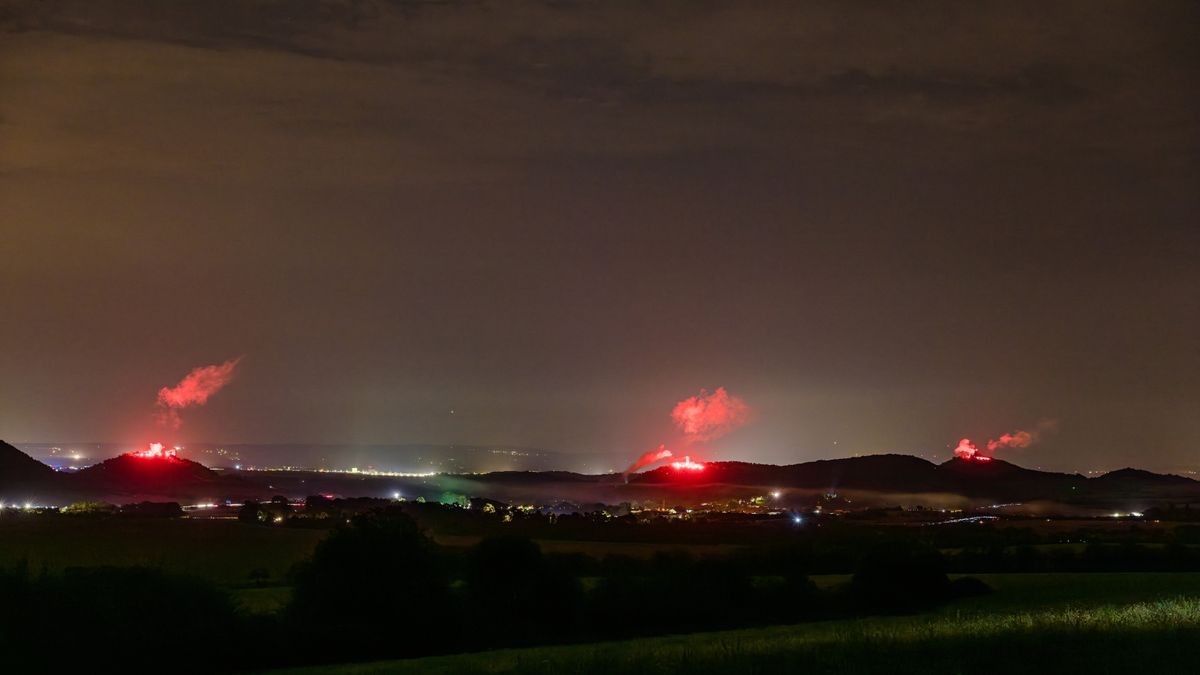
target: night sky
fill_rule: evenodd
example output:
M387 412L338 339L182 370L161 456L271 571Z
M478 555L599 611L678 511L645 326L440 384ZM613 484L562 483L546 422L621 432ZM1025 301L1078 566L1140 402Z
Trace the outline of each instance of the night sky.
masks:
M961 436L984 439L1057 419L1057 432L1003 456L1017 463L1067 469L1193 466L1200 446L1200 5L1192 2L824 2L312 1L0 1L0 436L10 441L344 442L509 444L633 456L671 439L670 407L703 388L723 386L753 407L751 423L712 444L708 457L784 462L887 451L948 455ZM155 393L190 370L244 354L237 379L203 408L188 410L178 433L154 427Z

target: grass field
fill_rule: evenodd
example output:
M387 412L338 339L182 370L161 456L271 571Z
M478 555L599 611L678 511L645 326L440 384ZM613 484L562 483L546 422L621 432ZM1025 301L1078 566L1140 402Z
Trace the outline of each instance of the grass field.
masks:
M928 614L813 623L583 645L509 650L373 664L346 665L298 671L308 673L662 673L982 673L1049 672L1125 673L1145 669L1158 675L1194 671L1193 645L1200 644L1200 574L1013 574L977 575L997 591L991 595L961 600ZM203 577L229 590L245 611L271 613L285 606L292 590L282 584L291 565L308 557L325 531L261 527L223 520L144 520L49 518L0 519L0 566L27 560L33 570L95 565L143 565ZM644 555L661 547L570 541L566 547L590 552ZM849 580L845 574L813 577L818 587L830 589ZM264 568L270 577L265 588L251 585L250 570Z
M29 518L0 518L0 566L8 566L25 559L33 570L103 565L156 567L168 572L202 577L223 586L248 585L250 571L261 567L269 573L269 583L277 583L285 578L290 566L310 555L317 542L328 533L321 530L258 527L229 520L153 519L102 519L59 517L33 517Z
M959 600L943 608L941 612L998 612L1063 607L1078 608L1154 601L1182 597L1200 597L1200 573L1007 573L999 574L952 575L950 577L971 576L985 581L995 592L989 595ZM850 575L814 575L811 579L819 588L829 590L850 580Z
M611 555L619 555L637 558L649 558L657 553L665 551L683 551L698 557L728 555L744 546L729 544L688 544L670 543L603 541L545 539L535 539L541 550L546 554L580 553L595 557L603 557ZM436 534L432 537L439 545L456 548L466 548L477 545L484 537L472 535L450 535Z
M34 571L44 567L53 570L71 566L113 565L138 565L159 568L168 572L199 576L224 586L247 585L251 569L266 568L271 585L281 582L292 565L307 558L319 540L326 536L326 530L254 526L231 520L189 519L102 519L58 517L33 517L25 518L0 518L0 567L26 559ZM644 558L664 550L685 550L698 556L727 554L738 547L723 545L664 545L651 543L538 540L539 545L548 553L581 553L598 556L617 554ZM439 544L461 548L476 545L482 537L445 535L435 537Z
M1200 640L1200 574L1012 574L981 576L998 591L989 596L956 602L930 614L836 621L573 646L504 650L475 654L299 670L290 672L331 674L408 673L604 673L870 673L1016 673L1033 672L1118 674L1150 669L1158 674L1195 672L1195 646ZM823 579L822 585L836 584L836 579Z

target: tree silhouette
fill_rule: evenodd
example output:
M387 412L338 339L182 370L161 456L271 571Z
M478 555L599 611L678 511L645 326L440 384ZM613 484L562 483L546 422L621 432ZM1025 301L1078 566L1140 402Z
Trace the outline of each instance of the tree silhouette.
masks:
M354 517L350 524L340 527L316 547L311 561L297 568L290 614L302 629L314 630L326 637L334 627L340 647L358 654L382 653L402 655L436 651L456 632L447 625L455 617L443 565L432 541L427 538L412 519L395 508Z

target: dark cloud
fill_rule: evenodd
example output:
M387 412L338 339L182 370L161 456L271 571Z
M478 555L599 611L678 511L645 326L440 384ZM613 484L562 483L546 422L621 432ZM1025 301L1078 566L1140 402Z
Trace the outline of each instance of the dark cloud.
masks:
M1165 27L1157 14L1189 16L1185 5L1164 5L1160 13L1148 13L1135 2L1112 5L1100 21L1092 3L1065 3L1049 9L1015 3L974 10L957 3L930 3L886 10L873 5L702 3L661 2L635 6L616 3L373 2L366 0L330 0L321 2L225 1L172 3L169 9L153 1L83 0L75 2L9 2L4 5L11 30L113 38L207 48L276 51L305 57L392 67L422 78L456 80L459 87L502 85L595 108L590 114L636 106L675 115L671 105L707 106L710 110L689 110L688 115L727 114L730 106L762 107L759 116L787 117L810 127L903 120L950 127L1001 126L1026 114L1021 105L1076 106L1076 112L1047 120L1060 129L1046 134L1048 140L1092 144L1070 132L1100 114L1135 114L1138 100L1184 95L1171 80L1183 71L1169 50L1181 48L1187 22ZM759 127L772 145L789 140L770 124ZM842 101L813 104L814 95ZM1127 139L1109 136L1107 143L1120 144Z
M861 70L851 70L831 76L824 81L818 91L826 94L886 97L905 97L914 96L934 102L950 105L973 105L993 103L1002 98L1015 98L1046 105L1078 103L1087 95L1086 90L1074 82L1062 69L1050 64L1031 64L1010 75L981 77L967 73L920 74L893 71L880 74L869 73Z

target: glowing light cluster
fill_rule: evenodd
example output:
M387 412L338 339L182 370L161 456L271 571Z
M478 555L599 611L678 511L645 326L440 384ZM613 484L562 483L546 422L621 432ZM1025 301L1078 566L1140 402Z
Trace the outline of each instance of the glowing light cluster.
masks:
M177 448L167 449L165 451L162 443L150 443L148 449L131 453L134 456L142 458L158 458L175 457L177 454Z
M683 460L670 463L671 467L677 470L696 471L700 471L705 468L705 464L691 461L690 456L685 456Z

